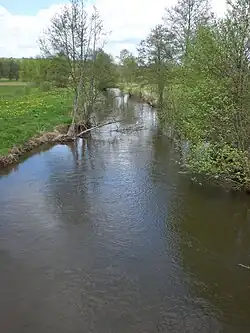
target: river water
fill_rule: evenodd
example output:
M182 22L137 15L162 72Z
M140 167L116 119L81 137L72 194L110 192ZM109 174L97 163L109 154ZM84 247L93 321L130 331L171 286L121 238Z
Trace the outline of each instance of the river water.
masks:
M191 182L189 176L180 173L179 156L170 141L158 131L155 112L146 105L129 102L129 107L120 125L116 124L95 130L88 138L79 141L78 145L58 146L43 150L25 160L16 167L2 172L0 176L0 332L7 333L108 333L203 332L250 333L250 270L246 266L250 265L250 196L228 193L209 184L200 185Z

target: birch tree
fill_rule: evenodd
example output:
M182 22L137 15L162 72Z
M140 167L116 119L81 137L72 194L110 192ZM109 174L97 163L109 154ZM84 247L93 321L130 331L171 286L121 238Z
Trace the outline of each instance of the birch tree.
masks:
M172 32L174 36L174 44L176 49L176 53L178 57L183 56L187 56L190 42L196 31L198 26L201 25L207 24L213 16L211 11L210 0L178 0L177 5L165 9L165 14L163 17L164 24L166 28Z
M90 121L90 117L96 100L98 95L96 84L96 71L93 69L96 62L96 49L102 48L104 41L104 33L102 21L96 7L93 7L93 11L89 12L85 7L85 0L71 0L70 4L64 6L61 12L55 15L52 19L50 27L45 31L43 36L40 40L40 47L45 55L49 55L57 53L61 53L65 55L68 64L70 75L70 81L75 92L74 105L72 115L72 123L68 132L69 136L75 136L75 124L86 124Z

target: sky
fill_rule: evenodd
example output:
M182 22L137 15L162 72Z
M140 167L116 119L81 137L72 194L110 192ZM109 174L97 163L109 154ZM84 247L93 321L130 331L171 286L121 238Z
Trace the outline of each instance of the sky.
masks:
M118 56L120 51L125 48L135 53L137 44L148 35L150 29L160 22L165 8L175 4L177 0L86 0L89 6L95 4L103 20L105 29L111 32L107 38L107 42L105 47L105 51L110 53L114 56ZM0 0L0 57L24 57L35 56L39 54L39 50L37 41L42 32L49 24L51 18L59 10L62 3L67 3L68 0ZM212 0L213 11L219 15L222 15L225 9L225 0Z

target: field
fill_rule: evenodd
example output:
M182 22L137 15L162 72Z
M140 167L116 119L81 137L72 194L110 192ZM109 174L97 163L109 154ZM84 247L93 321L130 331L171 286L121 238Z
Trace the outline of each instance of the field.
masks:
M54 89L48 92L39 92L37 88L31 87L23 83L9 82L0 81L0 156L4 156L8 154L9 151L12 147L24 145L28 140L45 132L52 131L56 125L65 124L70 122L70 117L69 115L72 104L72 94L69 90L63 89Z
M0 100L5 99L17 99L23 96L31 94L39 91L39 89L38 88L24 82L16 81L14 81L0 80Z

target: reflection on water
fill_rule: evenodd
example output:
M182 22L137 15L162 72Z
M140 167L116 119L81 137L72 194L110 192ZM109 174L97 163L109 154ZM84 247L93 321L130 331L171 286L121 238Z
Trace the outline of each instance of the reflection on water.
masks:
M0 331L24 333L65 332L126 332L130 333L149 332L227 332L244 333L250 331L250 270L243 268L237 264L250 265L250 248L249 197L225 193L208 185L202 186L191 183L187 176L179 173L178 156L172 145L157 129L155 112L144 105L136 104L133 109L130 103L122 123L98 129L88 138L67 146L57 146L30 157L7 175L1 174L0 183Z

